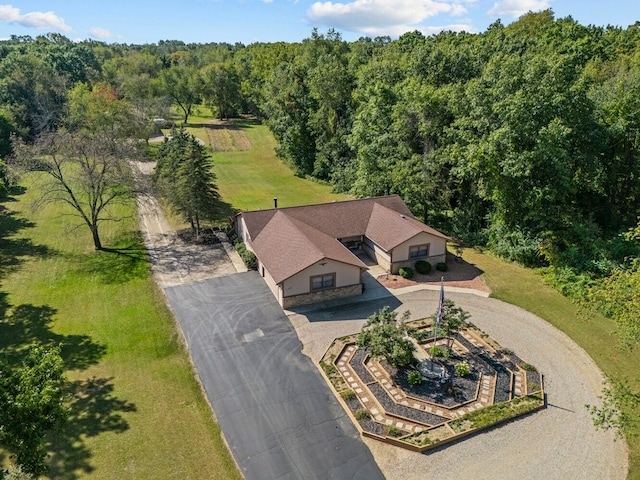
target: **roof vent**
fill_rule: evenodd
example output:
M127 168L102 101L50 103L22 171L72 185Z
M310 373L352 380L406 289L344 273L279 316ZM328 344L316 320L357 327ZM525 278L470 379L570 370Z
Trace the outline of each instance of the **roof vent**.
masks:
M274 209L277 209L278 207L278 199L276 198L273 199L274 203Z
M403 214L401 214L401 218L404 219L407 217Z

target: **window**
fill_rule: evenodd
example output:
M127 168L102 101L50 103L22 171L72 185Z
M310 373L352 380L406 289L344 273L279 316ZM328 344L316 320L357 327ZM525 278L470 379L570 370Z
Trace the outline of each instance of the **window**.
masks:
M311 289L312 291L326 289L335 287L335 281L336 275L334 272L329 274L319 275L310 277Z
M409 258L413 259L428 256L429 244L425 244L423 245L411 246L409 250Z

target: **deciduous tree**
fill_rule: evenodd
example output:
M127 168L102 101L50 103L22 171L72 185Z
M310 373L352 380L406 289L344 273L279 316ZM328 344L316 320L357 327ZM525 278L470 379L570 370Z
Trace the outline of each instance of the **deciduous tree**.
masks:
M158 86L161 92L171 98L179 107L183 113L183 120L186 125L188 118L192 113L194 105L201 101L202 91L202 84L199 72L197 68L193 66L188 66L176 65L164 70L160 73Z
M467 325L467 321L471 315L460 307L456 306L454 302L449 299L445 299L444 301L441 321L438 328L442 335L448 339L448 348L450 349L453 343L453 341L458 332ZM432 318L435 320L439 312L435 312Z
M410 314L407 310L398 323L397 318L397 312L390 311L389 307L387 306L369 317L358 337L357 341L357 345L361 348L368 350L374 358L384 358L393 366L403 366L412 363L414 359L413 352L415 348L413 343L409 337L407 325L403 322L409 318Z
M93 242L96 250L104 249L99 232L100 224L105 221L118 221L119 217L111 215L109 207L130 200L136 192L131 166L128 160L134 159L137 153L133 143L119 140L106 132L99 132L93 135L82 133L73 134L64 131L46 133L39 136L33 145L28 145L17 139L15 143L15 154L12 160L13 165L23 170L36 170L42 172L42 195L37 205L53 202L61 202L70 206L73 211L91 231Z
M63 362L58 348L48 348L33 346L21 365L13 365L0 356L0 444L10 452L23 472L35 476L43 475L48 470L45 461L47 453L44 446L46 436L62 425L69 415L69 410L65 404L66 396L64 390Z

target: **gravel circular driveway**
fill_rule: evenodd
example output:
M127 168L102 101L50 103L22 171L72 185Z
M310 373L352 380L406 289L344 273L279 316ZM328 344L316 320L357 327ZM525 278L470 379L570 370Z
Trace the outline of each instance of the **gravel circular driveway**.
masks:
M515 306L493 299L458 293L446 295L471 314L471 321L505 347L513 350L523 360L536 366L543 373L548 406L545 410L430 453L419 454L365 439L378 464L388 479L418 480L431 479L558 479L625 479L628 467L626 444L622 441L615 442L611 433L595 431L584 404L597 404L602 385L602 374L589 356L566 335L538 317ZM364 303L348 305L310 313L290 315L291 320L304 346L304 352L317 362L334 338L358 331L369 314L387 304L399 311L410 310L414 319L431 315L437 308L438 292L424 290Z

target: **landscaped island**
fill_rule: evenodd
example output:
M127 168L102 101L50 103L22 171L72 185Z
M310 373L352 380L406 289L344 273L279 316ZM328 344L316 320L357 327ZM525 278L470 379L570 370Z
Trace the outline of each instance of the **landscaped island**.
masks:
M320 362L322 369L344 407L362 435L420 452L457 440L482 430L545 407L543 376L531 365L522 361L515 353L500 347L494 340L471 324L460 330L455 337L434 339L433 322L430 318L406 322L416 339L416 358L424 359L402 367L395 367L383 358L376 358L368 351L357 346L358 334L336 339L330 346ZM423 372L419 365L424 365L428 372Z

